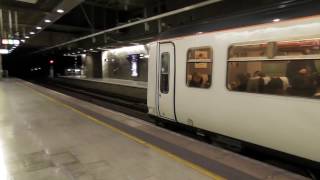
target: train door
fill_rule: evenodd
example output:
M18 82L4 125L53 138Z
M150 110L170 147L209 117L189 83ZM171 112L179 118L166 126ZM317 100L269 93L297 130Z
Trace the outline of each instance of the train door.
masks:
M175 91L175 48L173 43L169 42L170 43L160 43L159 46L158 65L159 63L158 74L158 100L159 116L168 120L176 121L175 120L175 104L174 106L175 100L174 101Z

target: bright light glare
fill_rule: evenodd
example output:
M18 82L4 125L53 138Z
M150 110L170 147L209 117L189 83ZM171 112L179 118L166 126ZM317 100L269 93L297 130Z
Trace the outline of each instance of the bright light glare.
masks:
M43 28L39 26L36 27L37 30L41 30Z
M0 54L9 54L9 50L7 49L0 49Z
M18 40L13 40L13 44L15 45L19 45L20 43L20 41Z
M138 53L141 54L139 53L146 51L145 46L143 45L138 45L136 46L131 46L119 48L110 50L110 52L116 55L120 53L124 53L125 52L129 54L134 54Z
M48 19L45 19L44 22L47 23L51 23L52 21Z
M132 77L137 77L138 75L138 66L136 61L134 62L132 62L131 69L132 73L131 74Z
M30 32L31 35L34 35L36 33L34 32Z
M282 20L278 18L277 18L272 20L274 21L272 22L278 22Z
M58 9L57 12L61 14L62 13L64 13L64 10L62 9Z
M2 44L6 45L7 44L9 43L7 39L2 39Z
M27 39L31 38L29 36L25 36L26 40Z
M7 45L7 44L14 45L19 45L20 43L20 41L16 39L2 39L2 44Z

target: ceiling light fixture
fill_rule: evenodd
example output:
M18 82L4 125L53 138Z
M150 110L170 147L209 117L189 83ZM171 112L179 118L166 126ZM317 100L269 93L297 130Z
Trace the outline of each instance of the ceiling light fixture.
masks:
M2 44L6 45L10 43L9 42L8 39L2 39Z
M25 36L25 39L29 39L30 37L29 36Z
M41 30L43 28L39 26L36 27L37 30Z
M281 19L277 18L272 20L273 22L277 22L281 21Z
M7 49L0 49L0 54L9 54L9 50Z
M13 44L15 45L19 45L20 43L20 41L15 39L14 41L13 39Z
M52 21L48 19L45 19L44 22L47 23L51 23Z
M35 33L36 32L31 32L28 34L34 35Z
M61 14L65 12L64 11L63 9L57 9L57 12Z

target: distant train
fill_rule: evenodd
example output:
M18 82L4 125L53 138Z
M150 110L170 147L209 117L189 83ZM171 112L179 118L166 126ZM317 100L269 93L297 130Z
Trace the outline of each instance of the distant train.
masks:
M148 85L148 93L147 102L150 116L191 126L207 132L211 132L277 151L319 166L320 160L320 16L310 16L303 18L297 18L292 20L282 21L275 19L269 23L238 28L203 33L199 32L191 35L160 40L149 44Z

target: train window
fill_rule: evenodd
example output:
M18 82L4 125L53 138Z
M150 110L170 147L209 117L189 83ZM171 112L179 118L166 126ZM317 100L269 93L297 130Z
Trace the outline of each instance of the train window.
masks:
M232 45L229 49L229 58L233 58L250 57L265 57L267 52L267 43L260 43L262 44L258 44L240 45Z
M187 86L191 87L204 88L208 88L211 86L212 68L212 49L209 47L202 47L198 48L192 48L188 50L187 55L187 65L186 82Z
M227 83L228 89L232 91L238 91L252 93L272 94L286 96L296 96L314 98L320 98L320 56L319 40L314 41L310 40L306 40L304 41L295 41L291 42L287 41L281 42L277 42L274 50L276 55L274 58L260 59L252 59L246 60L242 58L229 58L228 62Z
M291 41L287 41L277 42L277 51L276 55L279 56L305 56L316 55L320 55L320 39L311 39L309 40Z
M161 70L160 75L161 73L160 80L160 89L161 93L167 94L169 91L169 80L170 64L170 54L167 52L165 52L161 54Z

